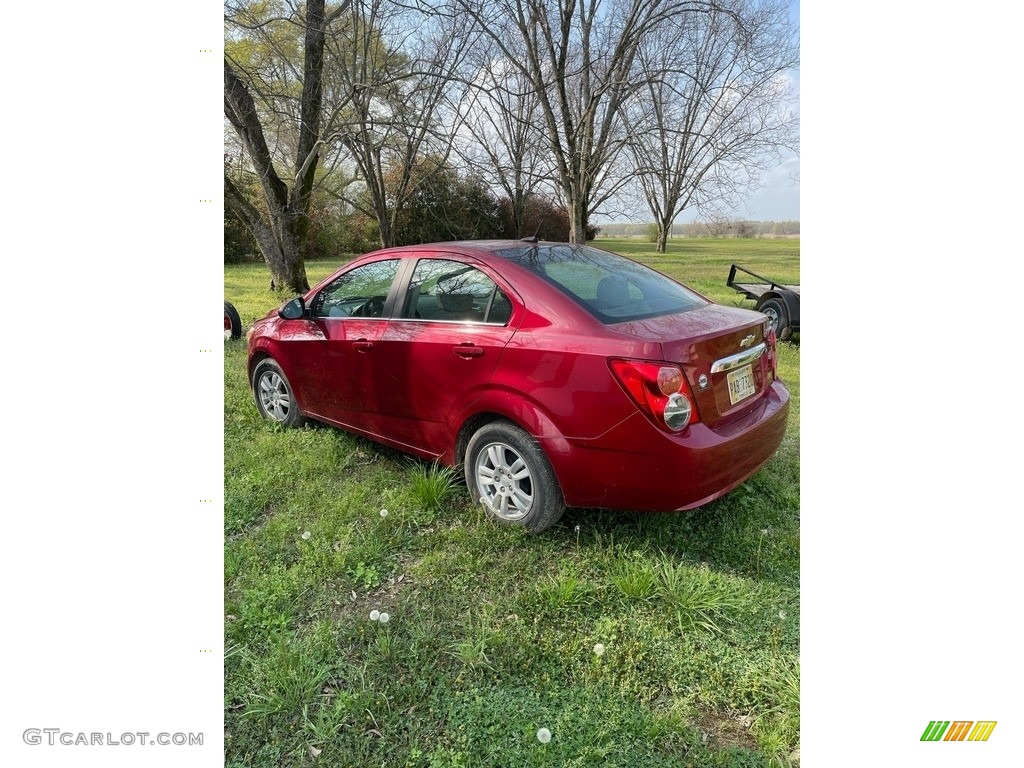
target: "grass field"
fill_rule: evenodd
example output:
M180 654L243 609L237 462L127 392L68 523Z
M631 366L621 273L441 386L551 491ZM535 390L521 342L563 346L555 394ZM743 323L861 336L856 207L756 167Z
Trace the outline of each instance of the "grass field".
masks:
M490 524L470 502L467 490L421 462L325 426L286 431L259 419L247 388L244 340L225 343L225 764L229 766L716 766L742 768L799 763L799 344L781 343L779 373L793 395L788 435L770 464L734 493L693 513L656 515L571 509L555 527L538 536ZM799 282L799 240L671 240L666 256L640 241L599 240L596 245L640 259L723 303L751 305L724 285L731 261L785 282ZM225 267L225 297L236 305L246 326L283 300L268 291L269 274L262 264ZM306 265L311 284L335 269L340 261ZM550 730L550 742L537 739L541 728Z

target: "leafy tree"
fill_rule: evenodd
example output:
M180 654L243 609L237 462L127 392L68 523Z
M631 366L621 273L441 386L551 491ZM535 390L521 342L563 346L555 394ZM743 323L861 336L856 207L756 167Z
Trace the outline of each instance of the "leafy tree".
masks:
M569 242L571 225L569 212L566 207L546 196L538 193L532 193L527 196L522 204L521 218L517 223L513 201L507 197L501 199L500 203L505 224L503 236L508 238L531 237L535 236L543 240L562 242ZM585 239L589 241L594 239L599 231L598 227L588 224L585 230Z
M263 196L263 206L253 205L232 180L225 174L225 202L250 230L271 271L273 287L298 293L309 289L304 264L304 245L310 224L309 213L312 190L325 142L321 136L324 102L324 53L326 31L347 10L349 0L327 12L324 0L309 0L302 7L287 1L228 4L225 11L228 28L224 65L224 112L259 182Z
M248 227L238 217L231 206L224 206L224 263L238 263L252 260L260 254L259 247ZM229 154L225 154L225 177L231 178L240 194L244 194L251 205L258 205L259 190L248 184L245 175L240 172L235 158Z
M492 238L501 236L503 223L499 204L480 180L458 172L455 168L436 157L428 157L419 161L408 174L413 192L406 200L395 220L395 243L399 245L455 240ZM406 175L405 169L397 166L384 177L387 184L395 183L397 177Z

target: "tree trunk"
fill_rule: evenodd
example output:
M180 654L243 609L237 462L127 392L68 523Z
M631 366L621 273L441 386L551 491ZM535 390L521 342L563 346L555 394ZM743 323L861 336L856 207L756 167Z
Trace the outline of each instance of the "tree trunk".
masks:
M586 244L587 214L586 207L587 201L582 198L570 200L569 205L570 229L569 238L570 242L576 244Z
M511 212L515 238L519 239L525 236L523 233L525 206L525 195L522 189L516 188L511 196Z
M263 213L250 203L229 179L225 177L225 203L251 231L271 272L271 284L274 290L289 291L297 294L306 292L310 288L305 271L302 245L304 240L304 215L278 208L270 216L270 227L266 223Z
M271 285L275 290L303 293L309 289L304 264L305 237L309 227L310 198L320 153L320 129L323 95L323 77L325 34L326 27L348 9L349 1L345 0L327 16L325 12L325 0L307 0L304 40L303 86L300 98L299 137L296 153L294 179L290 188L275 167L256 105L248 86L233 69L228 60L224 58L224 99L225 115L238 134L262 187L267 209L264 214L247 200L229 179L225 176L225 202L250 229L271 271Z
M295 294L302 294L309 290L309 284L306 276L302 254L301 242L295 238L294 233L284 230L280 239L274 238L268 243L258 239L261 251L271 273L270 289Z
M310 287L305 273L302 242L290 227L284 226L279 229L280 234L271 234L268 229L260 236L256 237L260 250L271 273L271 289L296 294L306 293ZM277 230L279 222L274 221Z
M667 217L660 217L657 221L658 230L657 253L666 253L667 245L667 241L673 224L672 220Z
M272 275L274 289L297 294L305 293L310 287L305 273L302 241L296 234L293 227L288 227L282 232L281 241L281 246L276 255L276 263L268 262Z
M391 216L386 212L382 214L378 214L378 224L380 244L382 248L390 248L395 246L395 238L393 229L391 225Z

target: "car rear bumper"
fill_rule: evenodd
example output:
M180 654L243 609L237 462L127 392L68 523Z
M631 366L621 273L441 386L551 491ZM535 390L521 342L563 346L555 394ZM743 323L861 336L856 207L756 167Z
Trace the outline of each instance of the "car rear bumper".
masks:
M596 439L541 439L569 506L650 511L686 510L711 502L732 490L758 471L776 452L784 436L789 408L789 393L781 382L776 380L755 410L728 424L712 429L702 424L691 425L679 435L670 435L658 429L640 411Z

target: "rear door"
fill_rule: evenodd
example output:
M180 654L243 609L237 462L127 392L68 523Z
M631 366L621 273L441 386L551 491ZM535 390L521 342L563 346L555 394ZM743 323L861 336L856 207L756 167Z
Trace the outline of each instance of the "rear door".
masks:
M433 455L440 455L448 446L452 423L458 415L481 395L492 376L521 316L514 293L483 265L452 254L423 254L416 263L405 291L379 341L378 374L382 433L405 445Z

